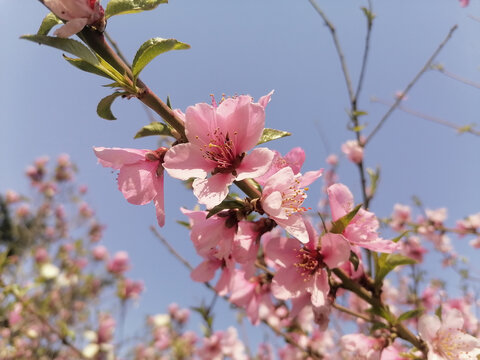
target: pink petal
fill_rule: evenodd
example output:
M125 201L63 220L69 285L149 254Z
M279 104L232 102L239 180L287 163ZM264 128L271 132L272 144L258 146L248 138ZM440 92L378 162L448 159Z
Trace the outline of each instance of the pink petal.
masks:
M259 148L255 149L243 159L240 165L237 169L237 175L236 180L240 181L241 180L249 178L254 178L262 175L267 172L271 164L275 154L274 152L266 148Z
M123 148L116 148L94 147L94 152L97 157L100 164L105 167L110 167L118 170L124 165L131 164L145 160L145 154L150 150L146 150Z
M298 186L301 188L303 188L309 185L313 182L323 174L323 169L322 169L315 171L311 171L307 172L299 178L300 182Z
M350 245L346 239L340 234L326 233L321 239L321 252L324 257L324 261L330 269L335 268L348 261L350 256Z
M266 95L261 97L258 101L258 105L259 103L264 109L271 100L271 96L273 95L274 91L273 89L271 92Z
M296 239L281 237L268 242L265 246L264 251L267 258L272 261L277 265L286 268L294 267L292 265L298 261L298 252L301 247L299 243Z
M164 185L164 179L163 175L157 177L157 181L154 181L154 185L157 193L153 200L154 200L154 204L156 209L156 214L158 223L160 227L163 227L165 223L165 218L164 197L164 193L163 189Z
M263 132L265 121L265 113L264 109L261 105L252 103L251 96L243 95L236 98L229 98L222 102L217 109L217 125L234 140L237 153L246 152L256 146Z
M454 308L449 310L444 310L442 314L442 324L443 322L442 328L444 329L463 330L464 320L462 313L457 309Z
M192 271L190 276L193 281L200 282L206 282L211 280L214 276L216 271L221 265L221 260L205 260Z
M262 200L262 207L265 212L271 216L277 218L281 218L288 219L284 213L282 206L283 199L282 195L280 191L274 191Z
M316 273L312 291L311 300L313 306L318 307L326 305L326 298L330 288L328 283L328 279L327 275L325 271L320 270L320 271Z
M198 199L199 203L204 204L210 209L219 204L225 199L229 192L228 188L233 182L235 178L232 174L220 174L222 173L211 176L211 177L207 179L195 179L192 185L195 195Z
M301 295L301 290L304 289L308 282L304 282L303 279L294 267L288 268L280 268L276 273L273 279L271 287L272 294L277 298L281 300L286 300L297 297Z
M288 233L296 238L301 242L305 244L309 242L309 238L307 230L302 215L298 214L299 213L294 213L289 216L286 220L282 219L274 218L278 225L285 229Z
M284 157L287 163L292 169L294 173L295 174L299 173L303 164L305 160L305 153L303 149L299 147L296 147L289 151Z
M386 240L379 237L375 240L361 241L352 241L347 235L347 239L351 241L351 243L370 250L383 253L392 253L401 249L401 245L390 240Z
M350 212L354 207L354 203L353 196L349 189L344 185L339 183L330 186L327 190L330 206L332 214L332 220L335 221Z
M54 35L55 35L62 38L67 38L81 31L87 24L89 19L87 18L77 18L75 19L69 20L66 24L57 29L54 33Z
M124 165L120 170L118 177L118 187L128 202L137 205L143 205L153 200L157 193L155 182L160 181L156 174L157 162L143 162L129 165Z
M428 315L424 315L420 317L418 325L418 330L421 337L428 342L432 342L435 338L437 333L441 326L440 319L436 316Z
M208 172L212 171L215 167L215 163L208 161L204 158L198 148L190 143L185 144L181 144L174 146L167 151L165 155L163 166L172 177L182 180L186 180L190 178L205 178Z
M216 109L205 103L200 103L187 108L185 118L185 129L187 137L191 143L199 147L203 147L205 144L209 144L211 136L218 126L217 122Z
M281 169L273 175L266 181L264 189L263 194L267 195L273 191L282 191L290 186L294 181L294 176L293 171L290 167L286 167Z

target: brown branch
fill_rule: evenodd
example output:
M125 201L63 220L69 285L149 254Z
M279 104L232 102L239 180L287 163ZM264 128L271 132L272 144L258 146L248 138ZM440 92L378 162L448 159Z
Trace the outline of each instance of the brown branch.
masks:
M480 83L478 83L466 78L464 78L445 69L442 65L434 65L436 66L432 66L432 69L438 71L444 75L448 77L457 81L473 87L479 89L480 89Z

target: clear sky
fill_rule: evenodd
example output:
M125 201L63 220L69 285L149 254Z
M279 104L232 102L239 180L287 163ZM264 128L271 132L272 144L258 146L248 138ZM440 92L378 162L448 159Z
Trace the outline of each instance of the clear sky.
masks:
M153 37L174 38L192 45L190 50L167 53L154 60L142 73L142 79L164 100L169 94L173 106L182 109L199 102L210 102L210 95L251 94L255 99L274 89L275 93L267 109L267 127L291 131L294 136L267 144L283 153L296 146L302 146L307 154L304 171L326 167L324 159L330 152L339 153L340 144L354 136L347 128L348 99L339 64L328 30L307 0L248 0L236 1L214 0L173 0L153 11L109 19L107 29L129 59L133 59L136 49L146 40ZM12 188L22 191L28 187L23 177L24 167L42 154L53 158L67 152L80 168L78 180L89 185L88 199L102 222L107 225L104 242L111 251L125 250L130 253L133 265L130 275L133 279L144 279L147 289L138 308L131 311L132 326L137 326L143 314L163 312L171 301L176 301L184 307L212 298L201 285L191 283L188 272L152 237L149 226L155 224L155 212L152 204L141 207L128 204L117 189L114 173L98 165L92 150L92 146L156 148L155 138L133 139L135 132L150 121L137 100L117 100L112 108L118 119L110 123L96 116L96 102L110 93L105 80L75 69L62 59L60 51L18 39L21 34L35 33L47 10L36 0L2 1L0 24L2 39L0 62L0 119L0 192ZM388 216L396 202L411 204L411 195L419 195L427 208L449 207L449 223L480 210L479 174L479 139L469 134L459 135L454 131L396 111L365 151L367 167L381 166L381 185L371 209L380 216ZM387 110L385 106L370 102L371 95L391 101L395 92L405 87L426 61L455 23L460 27L437 59L450 71L479 82L480 42L480 23L467 16L480 16L480 6L476 0L465 10L454 0L373 0L375 19L370 58L359 108L370 113L364 118L369 132ZM478 121L478 102L480 90L456 82L430 70L409 94L406 105L419 111L463 125ZM353 79L358 77L365 33L365 19L360 9L367 1L344 1L318 0L319 4L335 24ZM160 232L193 264L199 263L185 231L174 221L185 220L179 210L179 206L194 207L195 199L175 179L166 179L167 224ZM339 171L342 183L348 184L360 202L358 170L342 157ZM319 199L321 181L309 193L310 206L315 207ZM455 237L453 243L473 257L479 255ZM215 323L219 329L227 325L228 316ZM434 271L439 265L432 263L427 266ZM219 312L227 311L225 306L219 305Z

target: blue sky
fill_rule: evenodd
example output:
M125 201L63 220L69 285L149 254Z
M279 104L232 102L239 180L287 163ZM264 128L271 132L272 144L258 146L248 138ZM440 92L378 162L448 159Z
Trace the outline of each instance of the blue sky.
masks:
M293 136L268 144L283 153L296 146L302 146L307 154L304 171L326 167L324 160L329 152L339 153L340 144L354 136L347 128L348 99L336 54L328 31L308 1L265 0L261 1L173 0L153 12L110 18L107 29L129 59L133 59L137 48L150 37L175 38L192 46L190 50L167 53L154 60L142 73L142 79L163 99L170 95L173 106L182 109L199 102L210 102L210 93L217 96L249 93L256 99L274 89L275 93L267 109L267 127L291 131ZM212 296L200 285L191 283L188 272L170 256L148 230L155 222L154 205L136 206L128 204L116 187L114 173L97 165L92 146L157 148L154 138L133 140L134 133L149 121L140 103L135 100L117 100L112 109L119 120L110 123L97 117L95 109L98 101L110 93L104 79L78 71L63 60L59 51L18 39L21 34L35 33L47 10L36 0L4 2L0 18L3 51L0 60L0 116L3 122L0 137L0 192L12 188L22 191L28 187L23 177L24 167L39 155L48 155L53 158L62 153L69 153L80 169L79 181L89 185L88 199L102 222L108 225L103 242L113 251L126 249L131 255L133 266L130 277L145 280L147 290L138 308L131 311L133 325L146 313L163 312L172 300L189 307ZM411 204L411 195L419 195L427 208L448 207L450 222L479 211L480 193L478 184L480 165L478 159L479 139L469 134L460 136L454 131L396 111L371 142L366 152L367 167L381 166L381 185L370 208L380 216L388 216L396 202ZM373 2L376 15L370 57L359 108L366 111L367 134L387 109L369 100L373 96L389 100L412 79L455 23L459 29L437 59L450 71L479 82L480 46L478 42L480 24L467 16L480 14L480 6L475 1L465 10L454 0L392 0ZM424 75L409 95L406 106L463 125L478 121L478 102L479 90L453 81L432 70ZM319 4L335 24L353 79L358 77L365 33L365 20L359 8L367 2L319 0ZM179 206L194 207L195 199L175 179L166 179L167 225L160 232L195 265L200 261L189 242L188 235L174 220L185 220L179 210ZM360 202L358 170L342 158L339 170L341 181L349 186ZM321 182L309 191L310 207L317 205ZM464 241L453 238L453 244L475 256ZM218 328L226 327L230 318L224 315L217 323ZM219 313L228 312L225 306L219 305ZM439 265L431 263L427 266L434 271Z

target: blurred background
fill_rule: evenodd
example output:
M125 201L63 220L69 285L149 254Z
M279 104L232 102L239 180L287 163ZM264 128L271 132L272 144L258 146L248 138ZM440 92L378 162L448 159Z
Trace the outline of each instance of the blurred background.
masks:
M199 102L210 102L210 96L249 94L256 99L274 89L275 93L267 109L266 126L292 132L292 136L267 144L284 154L297 145L303 147L308 157L302 171L326 167L325 159L331 152L340 155L339 180L351 188L358 203L361 199L358 171L340 152L340 145L355 136L347 127L349 102L342 73L329 31L308 1L266 0L259 1L173 0L153 11L112 17L106 29L131 61L142 42L153 37L174 38L191 45L191 50L170 52L155 59L140 76L160 98L170 97L173 107L182 109ZM89 187L87 199L106 228L102 242L113 252L124 250L129 252L133 266L128 277L144 280L146 289L137 306L129 310L127 316L128 332L140 328L146 314L165 312L168 304L174 301L185 307L211 302L213 295L190 280L188 271L166 251L148 228L156 223L154 205L136 206L128 204L117 189L115 173L98 165L92 146L156 149L158 139L151 137L133 140L135 133L150 121L141 103L135 100L117 99L112 108L118 120L106 121L96 115L97 102L111 92L104 79L77 70L63 60L60 51L18 39L23 34L35 33L48 10L37 0L3 1L0 22L2 45L0 60L0 192L10 189L25 193L29 186L23 174L26 166L39 156L46 155L53 159L66 152L80 169L77 179ZM412 195L418 195L426 208L448 207L448 225L454 226L456 220L480 211L480 179L479 139L396 110L372 141L365 151L365 164L371 168L381 167L381 179L377 195L370 207L379 217L389 216L395 203L412 205ZM372 96L393 103L395 92L403 89L421 68L455 23L460 27L435 61L453 73L479 83L480 43L480 22L471 17L480 16L480 5L474 0L468 8L461 8L457 0L391 0L373 2L375 18L365 84L359 100L359 108L369 113L360 119L366 124L365 134L370 132L388 108L371 100ZM425 74L408 95L405 106L462 126L478 122L479 89L463 84L432 70ZM360 8L367 1L341 1L319 0L319 4L336 27L354 83L359 75L366 30L366 19ZM201 261L192 247L186 230L175 221L186 220L178 208L196 206L195 198L180 182L167 176L165 186L167 224L159 232L195 266ZM215 329L226 329L234 317L227 304L217 301ZM465 239L451 239L460 254L468 254L477 275L480 269L474 260L478 255ZM311 186L307 205L315 209L321 197L322 180ZM423 268L435 274L441 267L440 257L431 256ZM456 292L457 275L451 273L452 291Z

